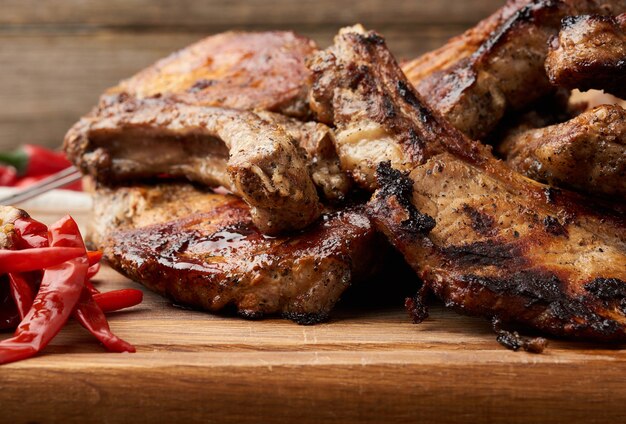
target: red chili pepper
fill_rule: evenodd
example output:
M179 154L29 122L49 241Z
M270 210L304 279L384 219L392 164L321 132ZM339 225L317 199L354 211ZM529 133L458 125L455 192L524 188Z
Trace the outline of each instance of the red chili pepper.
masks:
M114 335L111 331L103 311L93 297L88 289L84 287L79 301L73 313L73 317L105 346L109 351L118 352L135 352L135 347Z
M11 292L14 301L19 313L21 319L23 319L32 306L34 298L33 290L21 273L10 273L9 276Z
M12 186L16 183L17 179L17 173L16 169L12 166L6 166L0 165L0 186Z
M95 251L88 251L87 254L90 266L88 272L87 277L87 281L94 277L98 273L100 269L100 261L103 255L102 251L97 250Z
M141 290L133 289L121 289L104 293L94 294L93 298L104 312L110 312L134 306L142 302L143 298L143 293Z
M85 256L85 250L73 247L62 247L45 247L20 250L12 250L0 249L0 274L18 272L30 271L52 267L74 258Z
M0 162L13 166L17 171L18 175L28 177L40 175L47 175L55 173L67 168L72 165L62 152L57 152L40 146L27 144L20 148L11 152L6 152L0 153Z
M22 249L44 247L48 247L48 227L44 224L31 218L18 218L14 223L14 228L18 236L16 242L17 249Z
M94 250L96 251L89 251L87 252L87 256L89 261L89 265L92 266L99 263L103 256L103 252L99 250Z
M100 269L100 264L98 263L95 264L89 267L87 275L87 281L94 277L99 271Z
M129 289L100 294L88 279L98 272L102 255L101 251L87 252L75 222L69 217L65 217L47 231L45 225L29 218L19 218L15 223L17 248L26 250L8 251L0 250L0 273L2 266L8 267L11 296L6 289L9 285L0 285L0 298L4 289L6 293L0 305L0 329L17 327L13 338L0 342L0 364L28 358L44 348L66 322L69 312L110 351L123 352L134 352L135 348L112 333L100 304L109 310L116 310L136 305L141 302L143 294L140 290ZM38 274L21 274L14 271L34 268L39 269L45 267L39 291L34 301L32 291L37 288L29 283L31 275L39 279ZM72 257L66 261L63 255ZM32 259L40 259L36 265ZM23 318L18 327L19 316ZM94 299L99 296L99 303ZM79 283L80 276L84 279ZM58 264L59 259L64 263Z
M99 294L100 292L96 287L95 288L88 278L85 282L85 287L89 290L92 295Z
M6 363L28 358L45 348L52 339L60 330L65 323L77 304L84 287L84 283L88 267L88 262L83 241L75 221L71 217L67 216L49 227L49 242L52 247L69 247L83 249L84 254L45 270L40 287L32 306L28 313L17 328L13 337L0 342L0 363Z

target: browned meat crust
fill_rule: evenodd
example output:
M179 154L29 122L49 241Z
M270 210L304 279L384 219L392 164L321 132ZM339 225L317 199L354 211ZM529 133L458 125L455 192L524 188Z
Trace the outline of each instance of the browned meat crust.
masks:
M489 149L465 137L437 113L430 110L405 78L379 35L354 28L341 31L333 47L312 59L314 110L337 125L337 141L342 164L353 164L353 172L370 176L382 161L391 163L379 168L377 179L379 187L368 207L376 225L405 257L425 283L424 292L431 290L447 303L465 313L495 318L505 323L529 326L555 335L587 337L598 340L626 340L626 226L623 217L593 208L597 205L570 193L536 183L516 173L492 156ZM340 145L358 140L369 149L359 151L360 166L349 155L353 153ZM424 317L423 308L413 308L418 320ZM364 187L372 188L372 182L366 178L359 180ZM346 138L341 134L360 134Z
M526 130L505 139L500 148L507 158L507 162L517 171L533 179L553 185L570 188L593 195L610 196L616 202L626 202L626 111L618 105L603 105L583 113L567 122L538 129Z
M470 43L458 60L453 63L449 60L429 74L421 66L419 71L414 71L416 65L410 63L405 65L409 78L430 106L441 113L456 127L472 138L483 138L492 130L508 110L519 110L554 90L545 73L544 64L548 50L547 41L558 32L561 18L585 13L616 14L626 12L626 0L535 0L526 2L517 1L509 3L485 23L480 23L478 29L487 32L489 36L472 35L473 39L482 41L472 54L467 53L478 43ZM493 30L494 22L498 22L497 29Z
M367 217L357 208L324 214L320 221L303 232L281 237L265 237L252 223L248 206L237 197L209 193L181 183L149 187L129 187L97 190L94 201L94 216L89 236L92 244L100 248L115 269L174 301L215 312L232 306L245 318L258 318L270 314L281 314L302 324L311 324L323 320L351 282L367 276L381 257L376 235Z
M317 50L313 41L290 32L226 32L203 39L161 60L111 89L106 94L113 95L124 93L141 98L160 96L172 97L177 101L194 105L215 106L248 110L257 108L280 112L289 115L303 117L308 113L305 82L307 74L304 58Z
M488 17L480 22L475 26L469 29L462 34L452 38L444 45L438 49L424 54L417 58L402 64L402 69L405 74L412 84L417 85L423 79L427 78L435 72L446 70L458 62L472 55L491 35L501 25L506 21L521 8L527 5L532 0L508 0L504 6Z
M132 179L155 177L161 174L184 177L211 186L225 186L242 197L251 206L254 223L266 234L275 234L283 231L303 228L318 218L321 211L319 199L303 154L280 126L262 119L252 112L221 108L186 105L159 98L139 100L119 96L114 102L101 104L100 108L78 122L67 134L64 146L69 158L86 174L93 176L98 182L110 185Z
M460 133L452 128L442 128L436 132L422 131L424 138L419 137L412 127L416 125L423 127L427 125L432 115L425 107L420 109L424 114L424 119L415 123L405 117L406 103L393 103L398 93L412 102L412 93L406 80L395 81L397 64L391 54L379 58L381 66L372 67L362 60L371 55L371 47L378 42L385 44L383 38L374 33L362 34L362 26L340 30L334 46L313 56L308 64L312 72L311 109L322 122L336 125L335 135L337 151L343 169L351 174L356 183L366 189L372 190L376 187L375 170L379 162L390 161L395 168L406 170L443 149L438 138L444 137L451 140ZM376 85L378 78L386 82L394 80L393 94ZM477 151L466 151L459 145L459 151L477 157ZM342 43L344 39L353 38L366 41ZM474 150L484 148L476 144ZM350 47L344 50L344 44Z
M352 182L349 176L341 169L339 159L335 147L334 131L324 124L312 121L308 122L303 122L283 115L256 109L256 114L269 122L279 124L297 143L306 153L308 163L311 173L311 177L314 183L319 189L324 199L334 202L339 202L345 199L352 186Z
M577 88L582 90L597 89L602 89L622 98L626 98L626 13L615 18L606 16L582 16L568 17L564 19L558 37L553 39L545 64L547 72L551 82L556 85L572 89Z

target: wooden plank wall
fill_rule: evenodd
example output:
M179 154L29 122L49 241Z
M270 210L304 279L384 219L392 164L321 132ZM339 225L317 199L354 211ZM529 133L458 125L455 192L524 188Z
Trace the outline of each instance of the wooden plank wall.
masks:
M500 6L504 0L298 0L0 0L0 150L27 142L58 146L67 128L82 114L89 110L102 90L153 62L157 59L204 36L229 29L253 30L274 29L293 29L316 40L322 46L327 46L339 27L359 22L384 34L392 50L400 57L408 58L438 46L451 36L461 32Z

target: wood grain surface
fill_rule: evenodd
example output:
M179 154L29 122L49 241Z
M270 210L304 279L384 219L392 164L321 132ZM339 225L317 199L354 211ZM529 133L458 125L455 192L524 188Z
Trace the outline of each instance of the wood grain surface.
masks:
M284 0L210 0L206 1L188 0L50 0L43 2L36 0L2 0L3 13L0 17L0 24L21 25L26 24L49 25L149 26L212 27L247 26L253 24L269 24L282 25L289 23L296 25L351 24L357 20L366 20L371 24L383 23L408 24L431 23L435 22L444 24L473 22L490 13L504 1L498 0L443 1L425 0L410 1L402 0L300 0L296 1Z
M616 347L552 340L546 352L540 355L509 351L498 345L486 320L461 316L436 304L431 309L431 317L421 325L412 325L401 305L402 299L382 305L349 302L339 305L330 322L306 327L281 319L253 321L180 309L154 294L146 291L144 304L127 311L109 314L112 330L138 347L135 354L108 354L77 324L72 321L43 353L32 359L0 367L0 423L82 423L86 422L125 423L185 422L190 423L320 423L440 422L445 423L620 423L626 416L626 352ZM139 286L105 267L95 283L102 290ZM58 216L35 211L35 216L49 223Z
M504 0L441 1L437 0L364 0L358 1L314 0L204 0L0 0L0 150L28 142L59 146L68 128L82 115L89 111L102 91L166 55L207 35L231 29L250 30L291 29L313 38L321 46L327 46L340 27L360 22L383 33L391 49L400 57L410 58L439 46L452 36L461 32L502 5Z

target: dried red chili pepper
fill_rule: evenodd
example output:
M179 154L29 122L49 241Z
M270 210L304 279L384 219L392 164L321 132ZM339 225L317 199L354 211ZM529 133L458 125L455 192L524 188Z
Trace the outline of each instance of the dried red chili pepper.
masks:
M133 289L122 289L104 293L94 294L93 298L104 312L110 312L134 306L142 302L143 298L143 293L141 290Z
M92 278L99 272L100 268L100 264L98 263L95 264L90 266L88 270L87 276L87 280L89 280Z
M99 250L94 250L96 251L89 251L87 252L87 256L89 261L89 265L92 266L99 263L103 256L103 252Z
M14 221L14 228L17 234L16 241L16 248L21 249L45 247L48 247L48 227L44 224L29 217L21 217Z
M65 323L70 313L110 351L121 352L134 352L135 348L112 333L100 304L108 311L134 306L142 301L143 293L135 289L120 290L102 294L88 280L99 271L102 255L101 251L87 252L76 224L70 217L66 217L48 229L42 224L30 218L19 218L14 225L16 232L16 248L26 250L0 251L0 273L9 272L9 284L0 285L0 291L7 291L0 305L0 329L17 327L14 337L0 342L0 363L6 363L30 357L45 347ZM34 269L38 270L46 266L42 278L39 271L28 273L17 272ZM41 278L41 286L33 302L33 293ZM98 303L93 296L100 296ZM18 326L20 315L23 321Z
M99 272L100 268L100 261L103 255L102 251L97 250L95 251L88 251L87 254L90 266L88 270L87 276L87 280L85 284L92 294L100 292L88 281L92 278Z
M21 250L10 250L0 249L0 274L18 272L32 271L44 268L52 267L74 258L82 256L86 259L85 250L80 248L60 246L55 246L51 247L44 247Z
M73 313L73 317L105 346L109 351L118 352L135 352L135 347L114 335L111 331L103 311L99 305L94 299L88 289L84 287L79 301Z
M12 296L19 313L21 319L23 319L32 306L34 299L33 291L26 279L21 273L10 273L9 278Z
M101 292L96 288L95 288L88 278L85 282L85 287L89 290L92 295L94 294L98 294Z
M49 227L49 244L54 247L66 247L83 249L83 255L68 260L60 264L45 270L39 290L29 311L17 328L13 337L0 342L0 363L6 363L28 358L45 348L52 339L60 330L67 320L77 304L84 287L84 283L88 267L88 262L83 241L75 221L71 217L67 216Z

